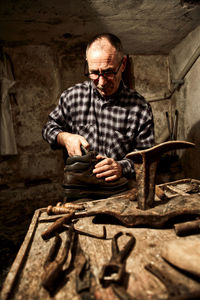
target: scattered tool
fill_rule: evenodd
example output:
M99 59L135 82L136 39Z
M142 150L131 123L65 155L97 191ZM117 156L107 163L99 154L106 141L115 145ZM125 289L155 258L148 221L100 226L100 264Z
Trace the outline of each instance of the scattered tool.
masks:
M168 112L166 112L166 116L168 129L169 133L169 138L172 142L172 140L176 140L177 138L177 134L178 118L178 111L176 108L175 112L174 121L172 117L171 119L171 123L170 121Z
M79 229L74 226L74 224L69 225L65 225L65 224L62 226L68 229L69 227L73 227L72 228L76 233L87 236L94 238L101 239L107 239L107 235L106 228L107 227L103 226L103 234L98 234L87 231L84 231Z
M166 112L166 116L168 129L169 133L169 139L172 140L172 132L170 123L169 116L168 112Z
M59 234L56 233L55 240L53 245L48 255L44 265L44 270L45 270L42 277L42 284L46 290L47 290L51 293L53 293L59 284L59 280L62 276L63 272L63 266L65 263L67 259L72 242L73 238L73 230L69 228L67 232L67 236L65 246L63 249L62 254L59 259L57 256L58 252L61 246L62 241L59 235Z
M173 281L173 279L169 273L167 272L166 268L160 269L162 268L159 268L152 263L148 263L150 264L145 265L145 269L152 273L155 276L163 283L167 290L168 296L168 300L173 299L171 298L177 296L181 295L181 292L186 291L186 287L179 283L179 284Z
M47 230L42 233L41 235L44 240L47 240L55 236L55 233L60 233L64 231L66 229L62 226L65 224L69 224L70 223L72 219L75 214L75 212L72 212L56 220L53 224L49 226Z
M105 264L102 269L99 277L100 281L100 282L103 286L107 286L110 284L114 283L121 284L125 274L125 261L132 250L134 246L136 241L134 236L130 233L117 232L112 239L112 255L110 260L109 263ZM122 249L123 250L119 250L118 244L117 241L123 234L130 237L129 241L125 245Z
M182 223L175 224L174 227L176 234L176 235L181 236L185 236L195 234L199 234L200 232L200 219L198 219L196 220L190 221Z
M79 211L79 210L83 210L85 209L84 205L80 204L64 203L58 202L56 205L56 206L49 205L47 208L47 214L50 215L51 215L68 214L72 212Z
M66 203L58 202L56 205L56 207L63 207L74 210L81 210L85 209L85 206L83 204L79 203Z
M144 210L154 207L155 188L156 172L158 162L161 156L166 152L173 150L179 149L190 148L195 146L195 144L189 142L181 141L170 141L155 146L151 148L144 150L140 151L132 152L125 156L130 159L134 162L134 166L136 175L137 187L137 194L138 208Z
M92 285L92 277L94 281L94 277L92 274L90 266L89 258L87 258L80 244L79 237L77 236L76 254L76 258L74 263L75 267L76 279L76 290L78 294L79 294L81 299L88 299L86 300L94 299L91 289Z
M58 206L54 207L51 205L50 204L47 208L47 214L50 215L55 215L64 214L68 214L75 211L74 209L70 209L62 206L56 207Z

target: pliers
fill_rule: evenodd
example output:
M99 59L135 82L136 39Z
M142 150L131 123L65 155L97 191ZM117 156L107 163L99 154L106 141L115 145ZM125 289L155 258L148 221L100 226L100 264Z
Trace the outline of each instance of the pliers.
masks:
M112 239L112 255L110 260L109 263L105 264L102 269L99 278L100 282L103 286L107 286L114 283L121 284L124 277L125 273L126 260L132 250L134 246L136 241L134 236L130 233L117 232ZM119 237L123 235L124 234L130 237L128 241L121 250L119 250L118 241Z

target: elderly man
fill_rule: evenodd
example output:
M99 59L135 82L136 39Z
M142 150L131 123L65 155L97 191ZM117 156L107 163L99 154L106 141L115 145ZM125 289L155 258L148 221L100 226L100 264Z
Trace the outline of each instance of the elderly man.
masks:
M122 73L125 69L126 64L126 60L120 40L115 35L106 33L95 36L88 45L86 51L86 64L85 75L90 79L80 84L77 84L63 92L60 98L58 106L50 113L48 122L43 130L43 138L55 149L61 147L65 147L69 156L82 155L81 149L81 145L88 150L96 151L98 160L94 167L93 172L97 179L102 179L107 183L115 181L123 177L131 178L134 174L134 169L133 162L125 157L127 153L141 149L152 147L154 144L154 128L152 112L150 105L144 98L135 91L128 89L124 84L122 80Z

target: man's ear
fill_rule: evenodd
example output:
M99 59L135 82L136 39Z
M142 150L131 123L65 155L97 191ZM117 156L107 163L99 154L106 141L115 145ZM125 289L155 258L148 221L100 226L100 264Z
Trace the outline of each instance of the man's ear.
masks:
M126 67L127 60L127 56L124 56L123 58L122 67L122 71L123 73Z

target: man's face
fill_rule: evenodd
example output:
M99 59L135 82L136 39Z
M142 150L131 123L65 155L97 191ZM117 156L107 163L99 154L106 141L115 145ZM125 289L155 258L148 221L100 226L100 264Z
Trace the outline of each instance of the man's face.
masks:
M121 79L122 73L125 68L126 58L120 58L116 50L106 39L102 39L102 40L94 42L89 49L87 53L87 57L89 72L98 72L102 73L102 71L118 71L116 75L112 76L101 76L97 79L92 79L97 89L103 97L110 96L115 93L118 89ZM120 65L121 62L121 67Z

